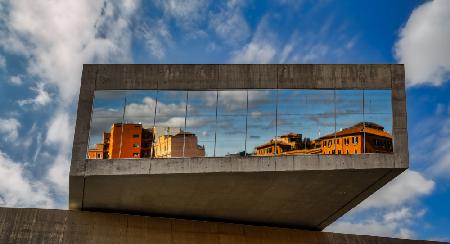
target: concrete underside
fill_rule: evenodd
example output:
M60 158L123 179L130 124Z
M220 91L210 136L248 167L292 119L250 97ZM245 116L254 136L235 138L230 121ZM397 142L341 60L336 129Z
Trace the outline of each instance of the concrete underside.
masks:
M294 170L294 165L281 167L282 159L288 160L290 158L279 158L278 170L270 166L271 161L264 161L264 158L253 158L254 164L241 163L243 160L229 159L221 164L215 164L209 159L172 160L160 166L158 160L121 160L87 161L86 175L77 177L71 176L71 187L77 186L76 181L83 181L78 190L82 200L80 209L106 211L124 213L135 213L147 215L231 222L239 223L321 230L355 206L404 170L379 167L364 168L363 163L358 169L341 164L342 168L336 167L339 162L326 163L314 162L308 166L304 161L303 169ZM224 164L236 168L224 168ZM71 194L78 191L71 189Z
M0 208L0 243L44 243L48 244L57 243L156 243L160 244L169 243L287 243L352 243L356 244L379 243L438 243L433 242L355 235L330 233L313 231L234 224L150 217L135 216L131 215L77 211L57 210Z

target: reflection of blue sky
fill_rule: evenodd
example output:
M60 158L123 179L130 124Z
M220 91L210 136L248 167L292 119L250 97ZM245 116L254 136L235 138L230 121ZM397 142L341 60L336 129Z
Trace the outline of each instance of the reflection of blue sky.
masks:
M177 127L196 134L200 145L204 145L208 156L223 156L230 153L237 153L243 151L247 148L247 152L251 153L257 145L264 144L274 137L292 132L302 134L303 138L309 138L314 139L343 129L365 120L382 125L387 131L392 132L391 92L387 90L372 90L368 91L356 90L240 90L214 91L160 91L148 90L146 91L100 91L96 92L91 132L91 144L100 143L103 131L108 131L112 123L121 121L124 114L126 122L141 123L146 127ZM126 108L123 114L123 110L126 98Z

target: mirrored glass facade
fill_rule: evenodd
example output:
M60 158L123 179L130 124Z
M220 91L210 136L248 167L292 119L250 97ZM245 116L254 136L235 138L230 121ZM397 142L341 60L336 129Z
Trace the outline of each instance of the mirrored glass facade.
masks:
M307 154L340 154L393 153L391 90L334 90L304 89L250 89L248 90L210 90L202 91L158 90L96 91L90 130L89 146L87 158L92 159L214 157L269 156Z

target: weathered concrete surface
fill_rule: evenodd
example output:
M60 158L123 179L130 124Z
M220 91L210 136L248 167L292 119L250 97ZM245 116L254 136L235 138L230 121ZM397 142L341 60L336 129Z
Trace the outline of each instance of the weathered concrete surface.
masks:
M0 243L43 243L47 244L58 243L106 243L110 244L117 243L156 243L160 244L171 243L212 243L216 244L237 243L322 243L329 243L344 244L350 243L359 244L390 243L394 244L407 243L439 243L434 242L356 235L342 234L281 228L224 223L137 216L120 214L59 210L33 209L0 208Z
M292 226L313 229L322 229L334 221L407 168L409 164L408 153L406 103L403 65L294 65L235 65L85 65L83 69L70 175L69 209L95 209L126 212L135 212L168 216L223 220L281 226ZM210 158L139 160L86 160L93 96L95 90L138 89L200 90L233 89L392 89L394 154L331 155L303 155L280 157Z
M90 210L102 210L106 211L211 220L230 221L241 223L259 224L321 230L341 216L404 170L394 167L394 155L380 153L378 161L368 161L369 156L345 155L335 156L317 155L313 157L285 156L277 157L275 161L265 157L227 158L203 158L152 160L105 160L87 161L84 174L77 176L72 175L71 179L78 179L83 182L81 205L75 209ZM345 160L353 158L361 160Z

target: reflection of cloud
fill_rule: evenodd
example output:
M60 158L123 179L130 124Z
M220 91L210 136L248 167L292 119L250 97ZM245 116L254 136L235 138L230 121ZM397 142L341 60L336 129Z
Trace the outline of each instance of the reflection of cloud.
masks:
M262 116L262 112L258 111L253 111L255 112L250 112L250 116L253 118L258 118Z

